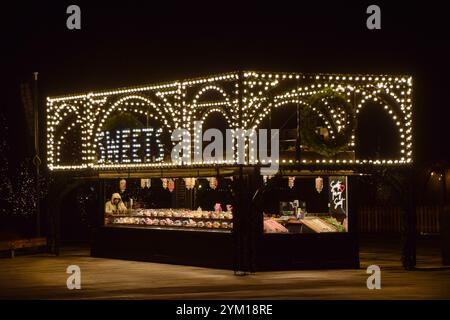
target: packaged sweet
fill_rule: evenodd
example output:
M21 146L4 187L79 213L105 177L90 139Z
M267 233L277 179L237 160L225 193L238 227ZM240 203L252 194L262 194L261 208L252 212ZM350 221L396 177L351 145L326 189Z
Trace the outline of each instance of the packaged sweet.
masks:
M202 215L203 218L208 219L210 218L210 213L208 212L203 212Z
M269 218L264 220L264 232L267 233L288 233L289 231L282 225L276 221L272 219Z
M173 217L179 218L177 217L182 217L182 213L177 211L176 211L174 212L173 213Z
M181 220L175 220L174 223L175 226L181 226L182 224Z
M193 214L194 218L201 218L202 216L202 212L194 212Z
M188 211L188 212L185 213L184 217L189 218L193 218L194 217L193 213Z
M211 218L213 219L217 219L219 216L217 213L213 212L211 212Z
M213 221L213 228L220 228L220 222L215 221L214 223Z
M212 228L212 223L209 221L205 223L205 226L208 228Z
M205 227L205 223L203 221L199 221L197 224L197 226L201 228Z

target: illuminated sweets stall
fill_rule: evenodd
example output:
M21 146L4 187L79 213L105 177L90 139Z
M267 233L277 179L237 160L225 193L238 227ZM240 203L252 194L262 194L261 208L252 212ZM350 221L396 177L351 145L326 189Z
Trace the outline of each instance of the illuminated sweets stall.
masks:
M47 165L54 174L97 181L100 202L98 224L92 231L92 255L97 256L226 268L244 271L325 267L359 267L356 220L357 176L368 174L367 168L380 166L405 167L412 164L412 78L408 76L280 73L244 71L131 88L47 98ZM388 114L399 133L398 157L376 159L360 157L354 148L358 138L358 114L368 103L376 104ZM127 189L118 186L121 179L126 179Z

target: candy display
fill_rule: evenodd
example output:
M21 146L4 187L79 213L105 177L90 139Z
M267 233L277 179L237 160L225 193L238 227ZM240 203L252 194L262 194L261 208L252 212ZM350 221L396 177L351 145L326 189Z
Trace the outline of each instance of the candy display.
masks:
M268 218L264 220L264 232L267 233L288 233L289 231L283 225L272 219Z
M227 212L225 213L224 214L224 218L226 219L230 219L230 221L233 217L232 213L231 212Z
M203 212L202 215L203 218L208 219L210 218L210 213L208 212Z
M233 215L231 211L222 212L204 211L200 209L199 210L179 209L138 209L134 210L130 210L127 215L115 215L107 221L109 225L132 225L149 226L161 228L167 228L210 229L231 230L233 227L232 218L233 220Z

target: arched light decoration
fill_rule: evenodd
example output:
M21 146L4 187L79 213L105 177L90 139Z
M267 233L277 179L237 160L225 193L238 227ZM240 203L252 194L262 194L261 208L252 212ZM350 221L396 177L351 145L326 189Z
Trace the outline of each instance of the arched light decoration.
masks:
M279 159L279 165L287 165L297 163L323 166L334 165L400 165L409 164L413 161L412 110L413 81L411 76L346 74L314 74L243 71L190 79L180 80L159 84L57 97L48 97L46 112L47 164L50 170L85 170L89 169L108 170L162 168L176 168L181 164L166 162L162 158L155 162L135 163L98 163L96 136L109 116L116 112L124 111L157 120L170 133L176 128L186 128L195 139L200 139L199 133L194 131L194 122L205 120L206 116L212 112L219 112L224 115L231 129L258 129L271 110L293 103L308 108L308 101L311 96L325 89L332 89L347 97L357 115L369 101L376 103L391 117L397 128L400 136L398 149L400 154L399 158L383 159L356 159L352 160L340 159ZM81 153L80 162L73 165L64 165L60 158L62 142L75 126L80 128ZM341 127L345 127L345 115L338 110L330 107L329 112ZM258 163L258 159L249 158L248 154L254 147L249 140L244 145L246 164ZM217 92L218 99L213 101L205 101L205 94L210 91ZM238 157L235 143L232 163L223 160L213 165L236 163ZM348 144L349 150L353 150L358 132L354 132ZM185 161L184 166L211 165L205 162ZM326 128L330 129L330 123L325 123ZM165 150L170 150L172 146L165 146ZM190 147L194 156L193 143ZM323 115L317 114L324 119Z
M315 178L315 187L317 192L320 193L322 192L323 188L323 178L319 176Z

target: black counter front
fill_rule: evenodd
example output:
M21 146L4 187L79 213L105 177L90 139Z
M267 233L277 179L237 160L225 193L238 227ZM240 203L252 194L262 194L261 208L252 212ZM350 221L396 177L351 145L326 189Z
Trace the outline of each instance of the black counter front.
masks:
M357 238L355 234L351 233L341 233L301 234L263 234L256 240L256 253L255 258L258 271L281 270L310 269L345 268L359 268L359 251Z
M233 236L232 232L196 231L148 228L136 226L106 226L93 230L91 253L93 257L113 258L142 261L187 265L228 269L233 269L234 265L234 253Z

